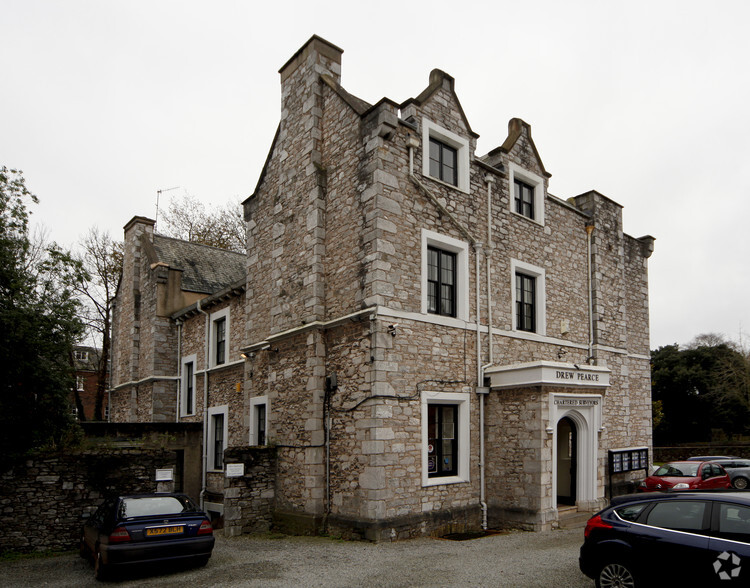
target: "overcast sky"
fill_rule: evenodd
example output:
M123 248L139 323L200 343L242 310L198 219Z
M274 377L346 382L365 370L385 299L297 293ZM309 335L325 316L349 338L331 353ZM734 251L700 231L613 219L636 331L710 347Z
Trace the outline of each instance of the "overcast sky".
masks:
M624 206L624 231L635 237L651 234L658 239L650 261L651 347L688 342L697 334L714 331L750 344L750 160L749 1L723 0L712 5L694 0L638 2L568 1L463 2L213 1L0 0L2 77L0 89L0 165L23 170L28 187L41 199L32 216L59 244L72 245L93 225L121 240L123 225L135 215L154 217L158 189L164 211L171 196L189 194L206 203L222 204L252 194L280 117L279 68L315 33L343 49L342 85L371 104L385 96L400 103L425 89L432 68L441 68L456 79L456 91L473 130L480 134L478 156L503 143L512 116L526 120L550 178L550 192L564 199L594 188Z

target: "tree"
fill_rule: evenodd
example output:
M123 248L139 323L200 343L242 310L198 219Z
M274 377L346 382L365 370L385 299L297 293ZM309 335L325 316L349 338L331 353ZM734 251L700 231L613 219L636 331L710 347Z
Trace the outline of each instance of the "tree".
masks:
M652 351L652 392L654 403L661 402L662 416L659 424L654 427L655 442L665 444L678 442L711 440L713 430L721 430L728 437L739 434L747 433L750 428L750 391L748 387L748 375L750 368L747 356L739 352L733 344L716 335L700 335L685 349L680 349L678 345L669 345Z
M73 293L72 284L80 268L70 255L53 244L43 248L37 247L29 235L29 205L39 201L27 188L21 172L2 167L0 171L0 374L0 466L4 468L31 448L46 445L59 445L70 429L72 421L68 407L68 395L73 385L73 374L69 360L74 342L83 330L78 316L79 304Z
M111 325L113 305L121 277L123 257L123 243L112 240L107 232L102 232L94 226L81 240L78 261L79 270L74 286L76 292L82 302L82 319L90 336L94 339L96 346L100 351L97 358L97 381L94 420L103 420L103 409L105 394L108 387L108 378L111 343ZM79 418L85 419L80 399L76 391Z
M162 217L163 225L159 227L165 235L191 242L197 243L237 252L244 253L246 249L246 227L242 212L242 206L239 201L231 202L224 206L208 212L204 205L193 196L186 195L182 198L171 199L168 210Z

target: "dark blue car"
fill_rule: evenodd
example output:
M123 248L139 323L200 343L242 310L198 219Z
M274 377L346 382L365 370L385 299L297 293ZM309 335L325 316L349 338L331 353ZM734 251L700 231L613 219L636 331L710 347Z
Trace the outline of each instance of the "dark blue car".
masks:
M133 565L160 562L184 562L204 566L211 556L215 540L210 520L186 495L159 493L111 497L105 500L93 515L85 518L81 536L81 556L91 559L94 564L96 579L102 579L115 569Z
M609 506L590 519L585 530L585 540L580 551L579 565L582 572L595 580L598 587L634 587L658 585L673 586L750 586L750 497L747 493L715 491L707 492L652 493L616 497Z

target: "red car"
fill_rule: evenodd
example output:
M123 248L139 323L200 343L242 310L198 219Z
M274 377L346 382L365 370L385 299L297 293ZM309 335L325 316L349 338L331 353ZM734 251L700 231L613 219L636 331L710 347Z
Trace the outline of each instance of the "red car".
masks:
M645 492L673 490L721 489L731 488L730 477L720 465L708 462L685 461L667 463L658 468L653 474L641 482L638 491Z

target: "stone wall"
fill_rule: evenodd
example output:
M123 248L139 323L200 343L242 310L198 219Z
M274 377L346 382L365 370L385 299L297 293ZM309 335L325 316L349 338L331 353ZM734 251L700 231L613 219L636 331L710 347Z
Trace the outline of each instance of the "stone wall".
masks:
M225 452L225 464L244 463L244 476L236 477L224 477L224 531L227 536L234 536L254 532L266 531L271 528L273 521L273 509L275 501L276 467L276 449L269 447L232 447Z
M156 468L175 468L175 453L170 451L157 449L102 449L71 452L64 455L40 455L12 468L0 475L0 546L2 550L24 552L48 550L68 550L78 548L82 522L81 515L85 512L93 512L106 496L116 493L137 493L171 489L158 487L154 480Z

